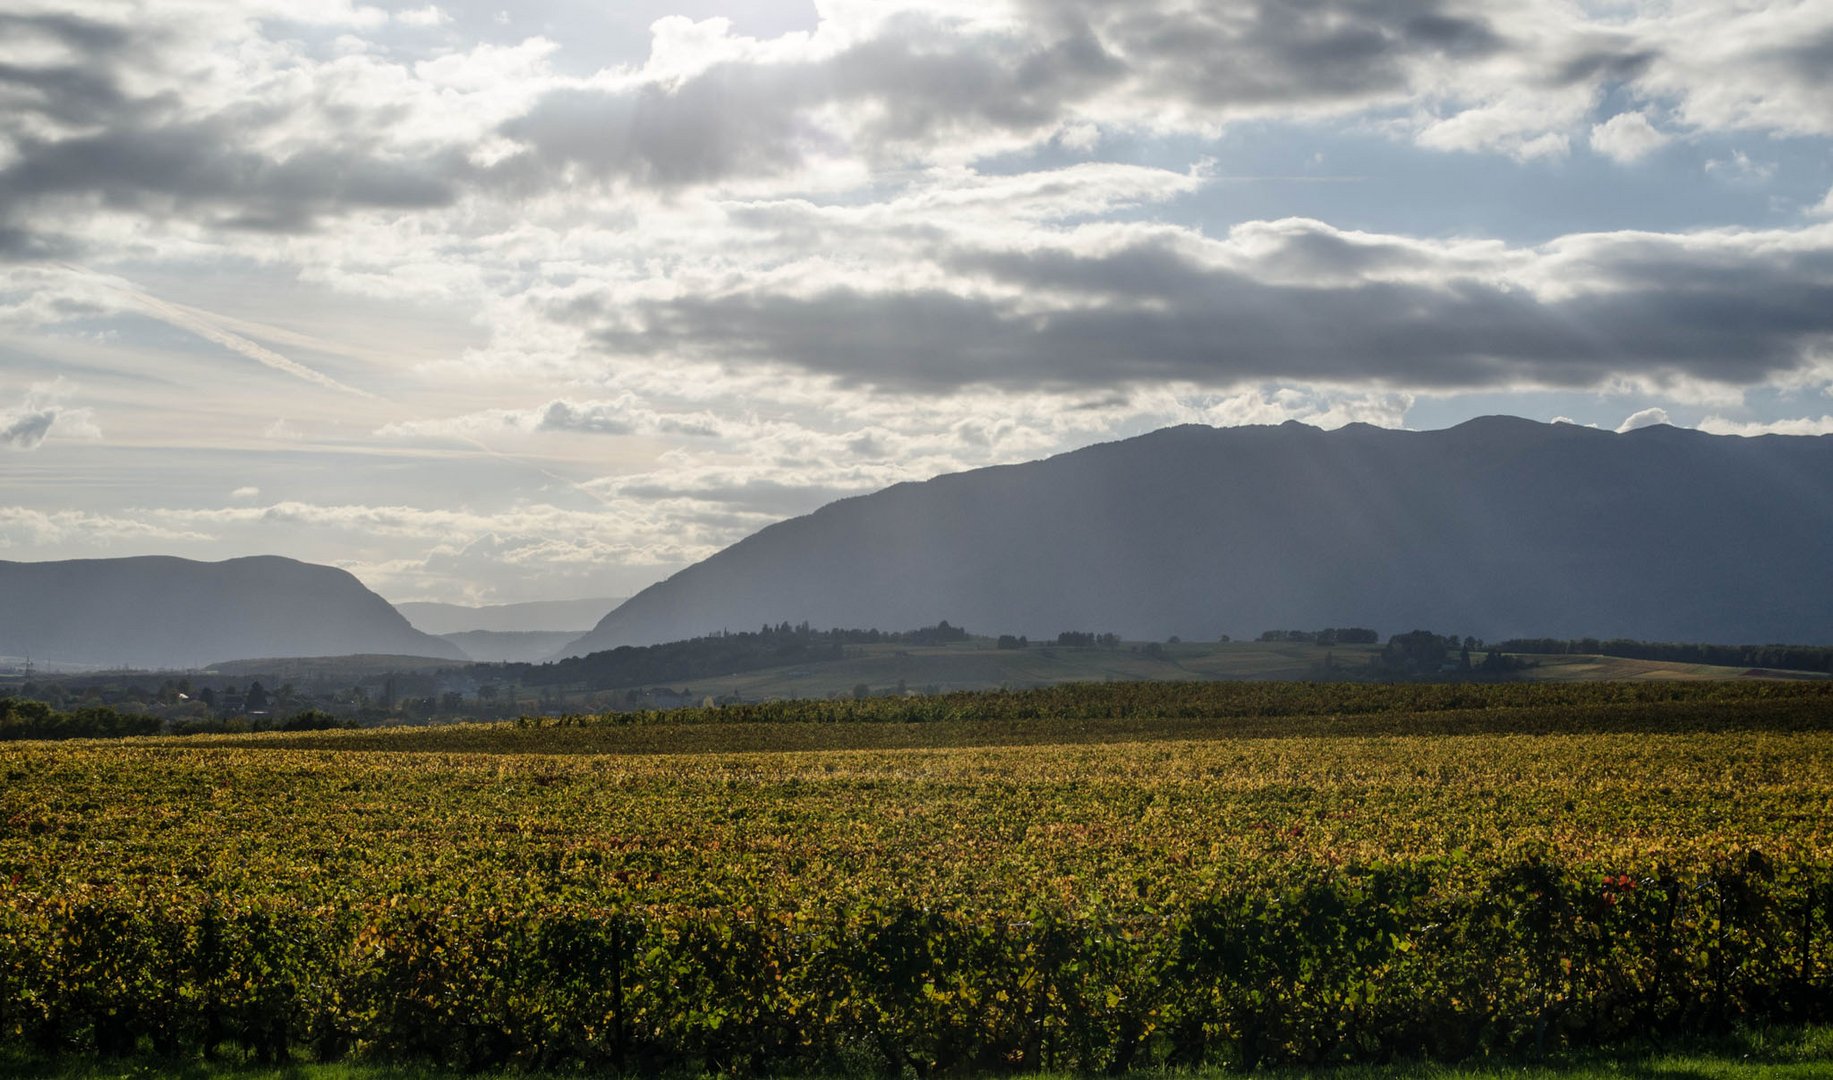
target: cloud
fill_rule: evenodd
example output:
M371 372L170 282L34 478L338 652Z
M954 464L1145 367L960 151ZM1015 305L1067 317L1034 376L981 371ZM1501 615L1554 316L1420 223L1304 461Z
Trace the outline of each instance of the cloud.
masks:
M1333 429L1352 423L1364 423L1387 428L1403 427L1406 414L1415 402L1415 395L1403 392L1368 393L1323 391L1316 387L1268 386L1191 403L1189 421L1218 426L1235 426L1247 424L1278 424L1295 420L1325 429Z
M370 393L342 382L226 328L210 312L160 299L137 288L125 279L68 264L60 264L57 269L76 280L85 304L140 314L179 329L267 367L320 387L363 398L373 398Z
M209 536L196 530L170 527L152 522L135 513L103 514L73 510L46 511L22 506L0 506L0 548L49 547L62 550L78 544L106 548L118 541L204 542Z
M968 230L908 247L866 228L851 242L842 223L830 222L837 243L884 258L837 275L813 259L800 274L781 267L751 278L728 274L720 285L581 308L598 344L613 356L724 367L798 368L852 386L933 393L971 386L1057 390L1179 381L1216 388L1276 379L1443 389L1525 386L1593 388L1624 377L1750 385L1802 368L1833 339L1833 230L1579 234L1531 248L1351 232L1306 219L1241 224L1222 240L1166 225L1092 226L988 238Z
M1258 0L1221 7L1172 1L1012 0L972 5L910 0L880 5L828 4L816 29L762 40L736 34L727 20L660 19L644 66L565 75L549 59L561 45L539 38L455 48L422 31L452 23L437 5L396 11L387 48L374 47L388 16L376 9L289 7L280 21L241 17L232 6L175 6L153 19L98 8L93 15L7 15L0 31L39 44L45 63L0 65L0 252L40 253L81 244L97 211L171 229L308 235L347 218L436 216L479 199L499 205L596 186L671 194L702 187L754 190L776 179L808 185L856 184L876 171L942 166L1039 146L1090 147L1105 134L1215 133L1238 121L1358 118L1432 148L1550 159L1587 134L1598 153L1631 161L1661 141L1642 107L1660 107L1680 131L1833 134L1833 95L1825 70L1833 19L1823 5L1761 6L1714 0L1682 9L1590 14L1550 0L1482 8L1444 0ZM317 23L362 34L339 45L283 29ZM1597 100L1617 92L1639 107L1592 125Z
M16 410L0 415L0 445L27 450L36 448L49 432L56 419L56 412L49 409L33 411Z
M524 151L491 170L493 177L521 188L564 180L598 179L663 190L791 174L808 165L856 155L880 163L931 160L950 146L1017 146L1051 136L1075 106L1121 76L1121 65L1085 33L1040 39L1013 33L963 33L954 25L914 12L888 19L877 36L840 45L812 41L801 51L763 50L757 42L720 42L724 20L714 20L713 35L693 35L700 48L716 47L722 58L714 63L684 65L652 58L648 79L621 86L557 87L500 130ZM684 37L677 19L657 24Z
M1811 216L1826 218L1833 218L1833 188L1830 188L1818 204L1808 208L1807 213Z
M564 401L553 401L542 410L535 429L546 431L568 431L597 434L624 435L636 431L634 423L615 406L599 403L577 405Z
M509 432L551 432L596 435L662 434L668 435L711 436L721 432L719 421L710 414L702 411L663 412L639 403L628 395L616 400L550 400L547 404L525 409L492 409L439 419L402 421L386 425L376 433L386 437L473 438Z
M1619 425L1616 430L1619 434L1651 426L1672 424L1671 419L1665 409L1658 407L1649 407L1632 414Z
M231 492L231 497L238 499L251 499L259 497L260 493L260 488L256 486L246 485L237 488Z
M435 27L452 22L451 16L435 5L430 4L423 8L397 11L393 14L394 21L401 24L418 27Z
M73 388L61 380L52 382L36 383L29 387L21 404L9 409L0 409L0 447L15 450L35 450L42 444L55 427L65 436L90 439L100 438L101 433L94 423L93 409L75 408L62 404L62 400Z
M1709 159L1703 167L1707 174L1733 184L1756 186L1766 183L1776 174L1777 165L1773 162L1755 160L1742 150L1734 150L1731 157Z
M1655 128L1642 112L1626 112L1614 116L1607 121L1591 127L1590 144L1593 150L1620 163L1628 163L1640 159L1668 142L1669 137Z
M1833 416L1795 418L1766 421L1734 421L1715 415L1706 418L1698 424L1699 430L1721 435L1736 435L1750 437L1765 435L1817 436L1833 435Z
M126 294L129 300L144 313L263 365L309 383L350 395L367 398L375 396L366 391L350 386L249 339L223 328L202 311L163 301L130 288Z

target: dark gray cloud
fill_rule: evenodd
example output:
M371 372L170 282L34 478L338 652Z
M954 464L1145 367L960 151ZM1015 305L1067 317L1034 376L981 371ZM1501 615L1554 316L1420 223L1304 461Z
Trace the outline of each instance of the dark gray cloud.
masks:
M121 26L66 16L0 15L0 36L52 41L61 47L59 63L0 63L0 135L11 142L10 162L0 171L0 258L70 254L78 241L46 232L32 208L47 199L93 199L108 207L155 217L182 216L225 227L291 232L310 229L326 218L365 208L413 210L450 204L469 172L464 147L447 147L400 160L379 151L382 132L372 128L403 119L403 111L378 102L374 116L358 116L316 91L284 104L233 104L213 114L185 116L184 73L166 70L173 32L150 20ZM253 149L263 132L291 123L312 139L271 153ZM130 92L129 66L140 72L164 71L166 88Z
M1070 0L1036 0L1026 36L969 35L924 16L892 18L880 34L829 57L796 63L720 63L670 88L554 91L502 130L529 150L495 169L498 178L521 184L549 182L565 168L665 189L791 170L812 153L841 150L883 159L957 135L990 132L1021 134L1052 129L1103 93L1122 92L1193 108L1248 112L1271 106L1350 105L1406 91L1414 61L1471 60L1505 48L1505 40L1483 21L1448 13L1438 0L1272 0L1226 7L1097 4ZM837 133L814 130L807 114L826 105L859 110L860 123L841 146L827 144Z
M0 13L0 37L14 41L49 40L61 46L74 59L46 64L0 63L0 105L16 118L30 112L69 124L84 124L108 120L133 103L121 86L116 68L134 47L134 35L121 27L65 15L24 15ZM158 32L146 31L150 38Z
M737 178L775 175L799 166L813 153L892 155L959 131L1026 132L1057 124L1074 104L1121 78L1125 68L1085 31L1052 40L962 38L923 18L894 19L889 32L824 59L795 63L725 62L669 87L651 85L629 91L562 89L546 94L524 115L505 124L501 132L529 149L492 170L497 179L524 187L551 184L568 169L667 190ZM877 106L844 144L808 123L807 112L829 105Z
M320 217L362 208L416 209L447 205L456 196L456 180L466 169L458 155L400 164L330 148L308 150L277 159L240 148L241 134L233 122L219 121L139 129L128 126L56 141L18 140L19 160L0 172L0 215L44 196L93 196L109 206L154 214L202 210L219 225L292 232L311 228Z
M1119 82L1128 69L1085 27L1074 27L1059 36L1032 41L957 39L913 19L895 20L881 37L848 50L831 61L833 90L842 100L871 101L883 107L866 129L868 138L895 144L926 141L962 128L1022 132L1058 124L1072 106Z
M46 236L21 226L6 223L0 216L0 263L66 257L75 251L73 243L69 238ZM0 214L4 214L4 200L0 198Z
M1184 380L1215 386L1274 378L1451 389L1516 384L1585 387L1623 376L1683 376L1745 386L1802 366L1806 346L1833 338L1833 253L1691 252L1684 242L1599 244L1586 264L1602 283L1563 297L1545 297L1492 267L1461 271L1453 259L1434 269L1422 251L1397 251L1385 263L1350 244L1352 257L1326 273L1318 261L1345 245L1321 226L1287 244L1307 271L1339 285L1298 284L1270 270L1294 265L1279 251L1246 268L1205 265L1165 242L1148 240L1092 256L1061 250L956 252L945 266L1004 286L990 298L934 287L884 292L842 287L795 295L762 290L651 303L634 320L597 331L599 343L620 355L687 355L734 364L771 363L800 367L854 384L932 391L975 384L1066 389Z
M528 113L506 124L502 133L530 148L492 169L491 176L521 188L544 188L573 168L591 177L620 179L656 189L676 189L741 175L770 175L800 162L800 149L792 136L801 90L793 73L760 70L750 65L721 65L671 92L654 86L630 92L564 89L547 93Z
M1408 90L1415 61L1453 62L1480 59L1507 48L1507 39L1484 18L1457 13L1438 0L1272 0L1226 5L1113 4L1092 0L1029 0L1028 8L1043 25L1078 28L1126 59L1132 76L1143 84L1145 94L1179 104L1239 111L1261 106L1354 103Z
M32 449L38 446L48 434L56 420L57 412L52 408L20 411L8 414L0 414L0 445L20 449Z
M1547 81L1553 86L1567 86L1594 81L1625 82L1642 75L1658 57L1658 51L1624 45L1618 48L1603 46L1586 48L1560 63Z

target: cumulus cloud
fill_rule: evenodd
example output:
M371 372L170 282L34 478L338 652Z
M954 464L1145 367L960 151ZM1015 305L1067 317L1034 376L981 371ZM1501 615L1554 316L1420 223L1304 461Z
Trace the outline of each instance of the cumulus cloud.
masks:
M1672 422L1666 410L1660 407L1650 407L1631 414L1615 429L1619 434L1647 427L1659 425L1668 425Z
M1640 159L1668 142L1669 137L1654 127L1642 112L1625 112L1612 117L1608 121L1593 126L1590 135L1590 145L1593 150L1616 161L1627 163Z
M635 426L630 419L614 406L598 403L578 405L563 401L553 401L542 410L535 428L546 431L570 431L597 434L623 435L635 432Z
M1487 6L1443 0L1263 0L1220 7L1154 0L1118 5L1081 0L1011 0L975 5L907 0L889 5L828 4L815 31L759 41L735 33L725 19L658 21L646 65L567 75L550 63L555 42L410 47L325 49L225 7L175 7L153 20L101 7L86 15L8 14L0 31L41 44L45 63L0 65L0 253L27 254L81 241L80 222L100 209L170 226L303 234L356 214L394 216L438 212L470 198L524 198L592 183L668 193L705 185L746 187L771 178L862 177L874 169L958 163L988 154L1048 145L1089 147L1105 133L1215 132L1238 120L1365 116L1426 146L1542 158L1564 154L1575 136L1620 161L1644 155L1664 138L1640 107L1596 122L1589 114L1601 94L1620 90L1639 103L1661 103L1684 130L1833 134L1824 41L1833 41L1833 16L1821 5L1735 5L1727 0L1618 18L1548 2ZM324 21L374 33L355 8L287 9L287 22ZM431 5L395 12L394 23L418 31L449 25L450 13Z

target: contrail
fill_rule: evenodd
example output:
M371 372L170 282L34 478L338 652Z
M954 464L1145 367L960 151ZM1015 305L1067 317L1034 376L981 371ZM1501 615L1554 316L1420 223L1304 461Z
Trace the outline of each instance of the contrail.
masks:
M375 399L376 395L344 383L217 325L202 311L161 300L137 289L123 279L90 271L70 264L59 264L66 270L102 284L127 298L142 313L223 347L271 368L320 386L367 399Z
M66 263L59 263L66 271L96 282L127 298L144 314L191 333L274 369L320 386L372 400L378 396L339 381L216 324L207 312L159 299L136 288L124 279ZM610 507L611 501L601 494L534 461L495 449L475 437L460 435L459 439L492 457L529 468L604 506Z
M612 507L611 500L577 481L553 471L535 460L495 449L474 436L466 435L455 435L456 440L468 444L489 456L534 470L549 479L562 484L608 508Z

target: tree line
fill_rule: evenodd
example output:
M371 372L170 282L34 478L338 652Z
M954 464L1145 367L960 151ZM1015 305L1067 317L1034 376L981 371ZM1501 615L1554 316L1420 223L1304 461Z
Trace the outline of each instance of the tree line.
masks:
M764 625L757 631L726 632L681 641L645 646L627 646L542 664L479 665L478 673L486 677L493 669L501 678L528 686L576 685L598 689L665 683L805 663L846 659L846 647L883 644L936 645L968 640L969 632L944 620L933 626L898 632L874 629L813 629L808 623Z
M1623 658L1729 666L1833 673L1833 646L1767 645L1721 645L1694 643L1651 642L1629 639L1595 639L1516 638L1502 642L1493 647L1506 652L1557 655L1599 655Z
M0 697L0 741L130 737L166 734L206 734L239 733L267 730L300 732L350 726L327 713L315 710L304 710L288 718L214 717L191 718L170 722L159 716L120 711L106 706L88 706L73 710L59 710L41 701Z
M1375 644L1379 642L1379 633L1372 629L1357 627L1329 628L1313 631L1289 630L1268 630L1261 633L1257 640L1263 643L1306 643L1322 645Z

